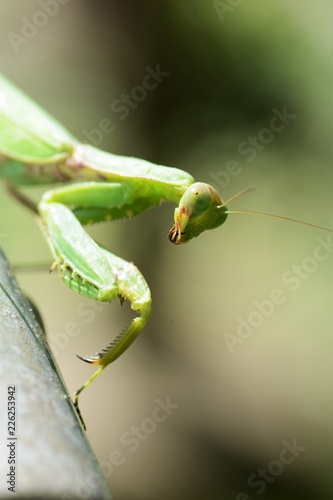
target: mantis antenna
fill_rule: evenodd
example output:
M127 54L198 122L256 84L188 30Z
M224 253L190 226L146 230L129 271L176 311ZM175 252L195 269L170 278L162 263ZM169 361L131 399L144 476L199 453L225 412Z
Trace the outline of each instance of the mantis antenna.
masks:
M333 233L333 230L314 224L298 220L293 218L272 214L254 211L240 210L227 210L226 213L229 214L244 214L255 215L272 218L292 222L299 224ZM256 189L256 186L250 186L230 198L227 202L223 203L222 207L235 200L247 193Z

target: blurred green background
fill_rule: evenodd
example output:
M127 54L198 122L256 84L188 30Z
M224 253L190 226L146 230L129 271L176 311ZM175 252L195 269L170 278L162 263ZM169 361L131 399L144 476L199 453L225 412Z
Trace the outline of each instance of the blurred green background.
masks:
M231 215L224 227L207 233L184 247L171 246L165 237L172 224L174 207L165 205L132 220L99 225L88 231L121 256L136 263L152 288L154 314L145 331L126 354L112 366L82 395L81 406L89 436L116 500L215 499L327 499L333 495L331 464L333 451L332 438L333 258L329 233L289 223L245 215ZM19 1L1 2L1 71L59 120L83 142L105 117L113 122L113 131L102 134L99 147L120 154L138 157L188 170L196 179L216 185L225 200L252 184L259 188L229 207L280 214L333 228L332 184L333 74L332 3L327 0L232 1L120 0ZM117 303L96 308L63 286L56 275L40 272L17 274L22 287L37 304L43 316L51 344L71 394L93 373L92 368L76 359L75 354L91 355L105 346L124 327L132 313ZM0 242L12 263L50 262L49 251L32 216L0 190ZM148 67L168 73L144 98L136 87L142 85ZM169 400L175 407L163 422L153 422L156 400ZM125 94L132 96L126 112L119 113L119 103ZM121 464L111 464L114 450L121 452ZM302 449L284 452L287 443ZM271 119L284 110L284 121ZM42 190L30 190L37 200Z

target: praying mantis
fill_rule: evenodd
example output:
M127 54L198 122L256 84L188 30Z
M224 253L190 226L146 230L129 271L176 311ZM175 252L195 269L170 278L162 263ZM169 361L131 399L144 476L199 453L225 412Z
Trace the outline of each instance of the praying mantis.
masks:
M144 328L152 313L152 301L148 284L136 266L115 255L92 239L82 226L94 223L132 217L164 202L175 202L174 224L168 235L170 241L177 245L186 243L206 230L220 227L231 213L247 213L289 220L332 232L328 229L313 224L275 215L246 211L228 211L227 204L253 188L248 188L234 196L224 203L217 191L208 184L194 181L191 175L179 169L157 165L144 160L114 155L87 144L83 144L52 117L4 77L0 75L0 177L5 181L10 192L19 202L34 212L53 256L52 270L56 269L62 281L70 288L85 297L108 303L119 296L121 302L127 299L137 315L126 329L121 333L101 352L93 356L79 358L98 367L97 371L74 393L74 405L79 415L79 395L106 367L124 353ZM37 205L21 192L20 188L36 184L41 185L57 184L56 189L48 190Z

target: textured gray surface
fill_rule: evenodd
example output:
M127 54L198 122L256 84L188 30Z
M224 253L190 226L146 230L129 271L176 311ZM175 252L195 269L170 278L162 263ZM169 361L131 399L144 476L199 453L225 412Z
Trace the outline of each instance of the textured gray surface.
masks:
M7 489L12 483L8 483L11 464L15 477L15 498L100 499L111 499L111 495L67 393L55 362L48 348L43 331L35 317L30 304L21 293L4 255L0 248L0 494L1 498L13 498L13 492ZM13 429L13 423L8 427L8 420L13 417L13 412L8 417L8 387L15 387L15 435L9 435L9 431ZM9 463L12 444L12 464Z

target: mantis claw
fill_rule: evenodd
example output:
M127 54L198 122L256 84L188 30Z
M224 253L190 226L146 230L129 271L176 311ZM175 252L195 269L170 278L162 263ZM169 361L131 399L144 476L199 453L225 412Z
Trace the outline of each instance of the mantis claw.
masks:
M77 354L76 353L77 358L78 358L83 361L91 364L91 362L92 364L95 358L91 357L84 357Z

